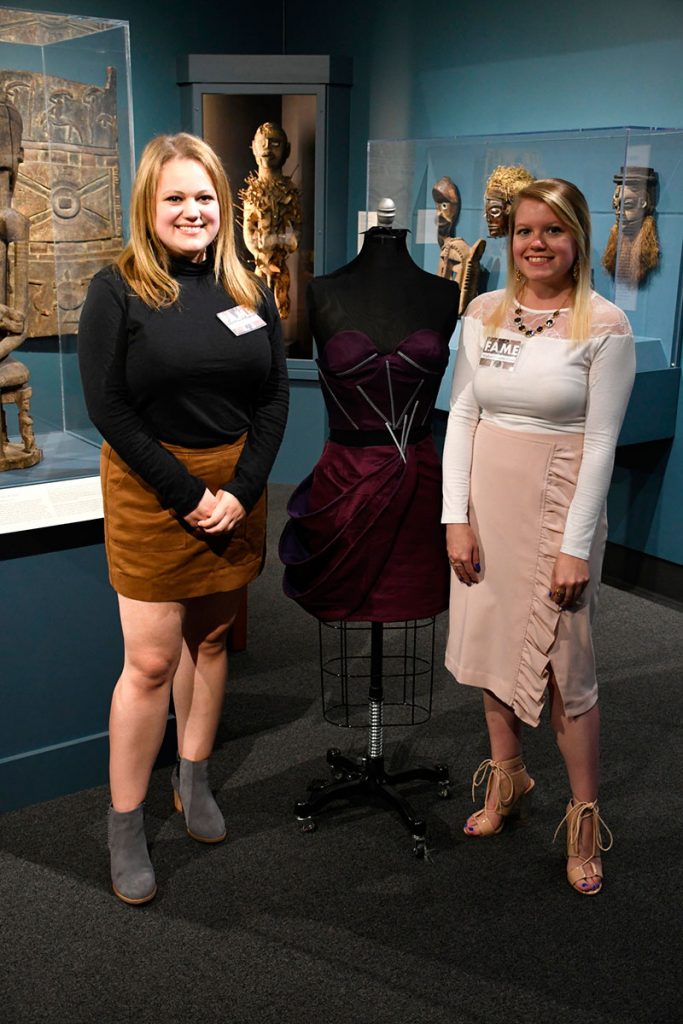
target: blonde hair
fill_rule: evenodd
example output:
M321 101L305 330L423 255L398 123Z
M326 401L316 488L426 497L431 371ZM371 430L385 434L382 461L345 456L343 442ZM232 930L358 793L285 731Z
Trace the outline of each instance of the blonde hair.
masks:
M255 309L263 297L255 276L239 262L235 246L233 204L228 180L219 158L205 141L188 133L179 133L174 135L160 135L150 141L143 151L133 185L131 203L130 240L117 260L117 265L126 282L147 305L157 309L174 304L179 299L180 287L170 272L171 261L170 254L159 238L156 229L156 196L161 169L169 161L176 158L197 161L205 169L215 188L220 212L220 227L213 242L215 279L237 303Z
M516 293L519 286L513 255L513 244L517 212L520 204L527 198L545 203L567 228L576 242L577 254L573 269L574 285L569 331L571 338L582 343L591 335L591 226L589 209L583 193L571 182L558 178L538 179L521 189L512 200L509 217L510 228L507 249L507 281L503 298L492 314L490 326L492 330L500 326L510 309L516 302Z

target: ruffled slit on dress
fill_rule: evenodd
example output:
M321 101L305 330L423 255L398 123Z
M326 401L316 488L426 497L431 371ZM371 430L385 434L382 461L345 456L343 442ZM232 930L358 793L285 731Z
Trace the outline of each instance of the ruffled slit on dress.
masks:
M460 683L488 689L528 725L538 725L552 671L569 717L584 713L597 701L597 685L590 624L595 613L607 528L604 512L599 523L589 557L590 582L576 607L562 611L549 594L552 570L562 542L569 507L575 490L582 456L583 434L515 432L480 420L475 434L471 475L470 522L480 542L480 583L469 587L452 580L446 665Z

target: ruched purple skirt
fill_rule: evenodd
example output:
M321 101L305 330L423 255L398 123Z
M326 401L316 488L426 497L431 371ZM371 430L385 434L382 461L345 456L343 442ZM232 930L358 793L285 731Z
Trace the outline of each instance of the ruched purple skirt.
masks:
M441 500L441 467L431 436L405 449L405 462L394 444L352 448L329 440L312 473L295 490L288 504L289 520L280 540L280 557L285 565L284 592L311 614L324 621L340 620L390 622L430 617L448 608L449 569L445 545L445 530L440 522Z

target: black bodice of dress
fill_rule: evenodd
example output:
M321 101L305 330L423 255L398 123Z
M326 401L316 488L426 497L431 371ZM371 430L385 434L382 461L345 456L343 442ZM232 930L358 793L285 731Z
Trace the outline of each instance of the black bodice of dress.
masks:
M330 439L339 443L355 446L390 444L396 446L404 458L406 446L422 439L430 433L432 415L440 383L448 361L448 341L431 329L416 330L405 338L390 352L379 352L367 334L358 330L342 330L328 340L317 362L330 422Z

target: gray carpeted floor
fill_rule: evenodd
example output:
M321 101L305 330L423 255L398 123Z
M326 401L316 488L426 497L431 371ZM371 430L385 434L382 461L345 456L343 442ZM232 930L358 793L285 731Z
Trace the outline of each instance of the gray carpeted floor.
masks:
M271 488L271 551L266 571L250 592L249 650L236 656L211 773L229 824L229 841L213 849L191 841L172 809L168 768L155 771L148 800L148 831L159 882L159 896L145 908L125 907L110 894L105 829L107 791L102 787L0 817L0 953L2 960L0 1019L7 1024L110 1021L169 1022L392 1024L428 1021L433 1024L640 1024L678 1020L682 947L681 798L683 619L682 612L604 587L596 639L604 716L602 811L616 838L606 859L606 890L595 900L574 895L564 879L563 844L550 842L567 800L566 783L547 723L525 733L527 763L537 782L534 812L528 823L490 840L469 840L460 829L470 807L470 774L487 752L479 694L454 684L441 667L445 622L438 626L434 713L426 725L386 731L386 757L390 767L435 758L451 766L452 799L443 802L429 786L415 785L409 792L412 804L429 819L429 860L414 859L410 838L395 814L373 806L341 806L321 814L317 833L301 834L291 811L313 777L325 777L325 750L335 744L356 755L365 752L365 733L332 727L321 717L317 624L281 595L276 548L288 487Z

